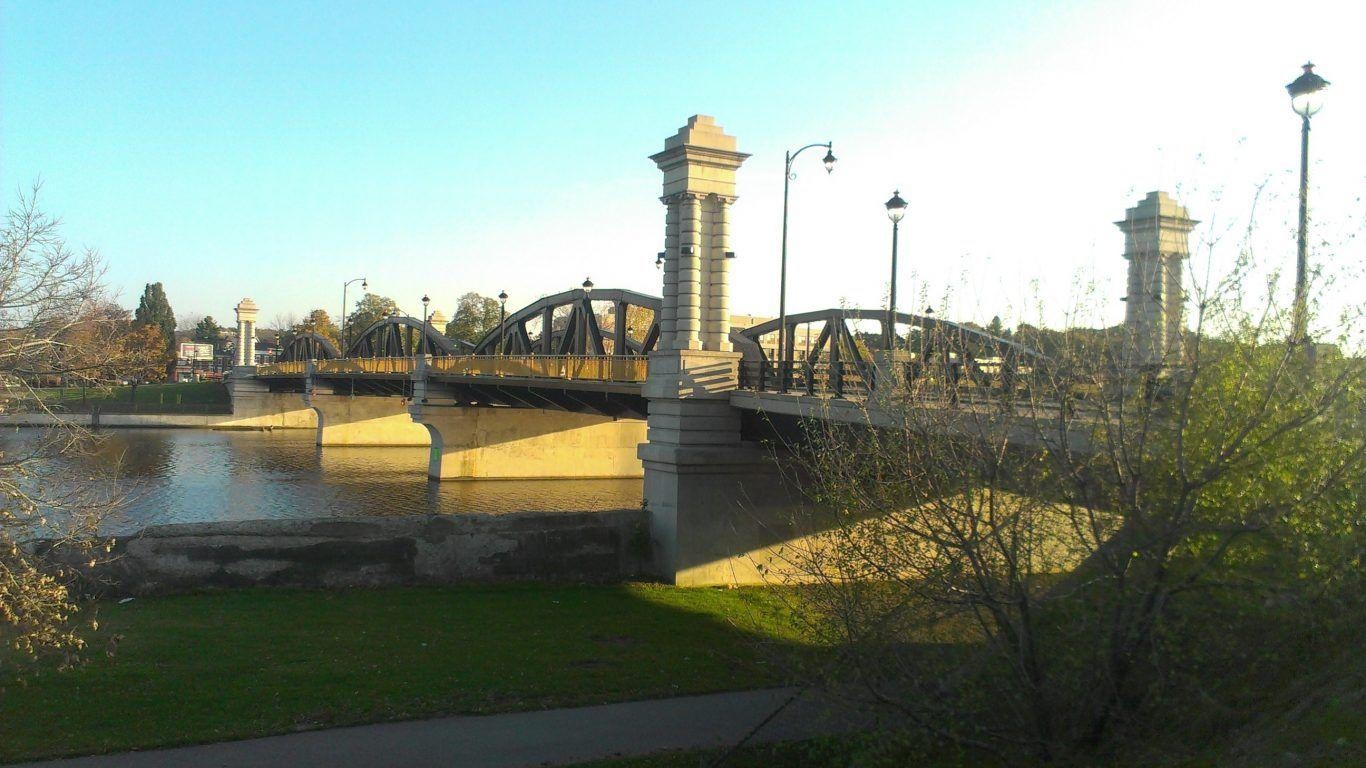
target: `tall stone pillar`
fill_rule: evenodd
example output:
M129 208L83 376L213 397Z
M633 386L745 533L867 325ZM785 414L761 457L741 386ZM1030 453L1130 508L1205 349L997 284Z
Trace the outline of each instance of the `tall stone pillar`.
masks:
M644 394L649 401L647 440L638 451L645 473L645 495L657 568L664 579L679 584L714 583L730 579L732 543L723 533L732 522L742 481L762 460L754 447L741 445L739 411L730 405L729 394L738 387L740 354L730 351L726 252L728 247L727 207L735 198L735 172L748 156L736 151L736 138L726 135L711 117L697 115L665 143L665 150L651 157L663 173L663 201L666 205L666 245L661 344L651 356Z
M666 205L664 291L662 305L660 349L729 351L729 293L728 288L729 206L735 199L735 172L749 155L736 151L736 138L725 133L712 117L696 114L673 136L666 139L664 151L650 157L664 174L662 202Z
M1125 257L1129 262L1126 298L1126 328L1129 338L1132 365L1136 367L1170 366L1179 364L1182 354L1183 312L1185 294L1183 288L1183 260L1189 257L1188 234L1199 221L1190 218L1186 209L1162 191L1152 191L1135 207L1127 209L1125 219L1115 223L1125 234Z
M237 323L236 366L255 366L255 327L259 309L255 302L249 298L245 298L235 307Z

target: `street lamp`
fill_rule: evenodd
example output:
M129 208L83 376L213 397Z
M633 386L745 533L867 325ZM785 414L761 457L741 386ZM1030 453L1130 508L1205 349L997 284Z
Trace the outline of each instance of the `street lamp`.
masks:
M425 344L430 352L430 342L428 338L430 315L428 311L430 299L428 295L424 293L421 302L423 306L423 339L419 346L419 353Z
M343 348L341 351L343 355L347 354L349 347L349 340L350 330L349 325L346 321L346 310L347 304L346 295L349 285L360 280L362 284L362 290L368 290L368 282L365 277L345 281L343 287L343 293L342 312L338 322L342 322L343 334Z
M832 148L832 142L807 144L794 152L790 151L786 152L785 167L780 271L780 291L778 341L779 377L780 381L779 392L786 392L788 387L786 340L786 281L789 192L790 181L793 177L792 166L796 158L805 150L815 147L824 147L828 150L822 162L828 173L832 172L836 160Z
M1307 325L1307 236L1308 216L1307 205L1308 183L1308 165L1310 118L1322 108L1324 91L1329 82L1313 72L1313 62L1303 65L1303 74L1286 86L1290 96L1292 108L1302 119L1299 189L1299 213L1295 292L1292 314L1292 334L1291 343L1305 346L1308 363L1312 365L1314 361L1314 349L1308 338Z
M899 196L899 189L894 192L894 196L885 203L887 214L893 225L891 265L891 277L889 293L888 322L885 337L885 349L890 352L894 347L896 311L897 265L899 224L905 215L907 208L907 202Z
M583 307L581 330L582 354L586 355L590 354L590 348L588 336L589 322L589 316L592 312L591 303L591 295L594 285L590 278L586 278L581 285L585 295Z
M498 354L505 354L505 324L506 314L505 309L508 295L504 289L498 296L500 303L500 318L499 329Z

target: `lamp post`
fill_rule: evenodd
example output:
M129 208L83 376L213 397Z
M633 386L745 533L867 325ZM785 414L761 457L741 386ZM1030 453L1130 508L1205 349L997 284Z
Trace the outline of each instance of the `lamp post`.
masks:
M1308 364L1312 365L1314 361L1314 349L1308 338L1307 325L1307 239L1308 213L1307 205L1310 120L1322 107L1324 91L1329 82L1313 72L1313 62L1303 65L1303 74L1286 86L1290 96L1292 108L1302 118L1299 188L1298 235L1295 292L1292 314L1292 344L1305 346Z
M590 348L588 336L589 320L589 316L592 312L591 305L591 295L594 285L590 278L586 278L582 284L582 288L585 295L582 314L581 335L583 354L588 356Z
M794 161L804 150L816 147L824 147L828 150L822 162L828 173L832 172L836 160L832 150L832 142L807 144L794 152L786 152L785 167L780 270L780 293L778 338L779 392L786 392L788 387L788 365L786 349L786 281L789 192L790 181L793 177L791 169Z
M898 243L899 224L907 211L907 202L899 196L899 190L895 190L892 198L885 203L887 214L893 225L891 260L891 271L887 327L885 335L885 349L890 353L894 348L895 334Z
M506 314L505 309L508 296L505 290L498 295L500 303L500 318L499 329L498 350L497 354L505 354L505 326Z
M342 324L343 332L343 348L341 351L343 355L347 354L349 347L349 342L350 328L346 321L346 311L347 303L346 296L349 285L360 280L362 284L362 290L368 290L368 282L365 277L345 281L343 285L343 291L342 312L339 320Z
M428 311L430 300L428 295L424 293L421 301L423 308L423 337L419 345L419 355L425 345L430 352L430 343L428 337L430 315Z

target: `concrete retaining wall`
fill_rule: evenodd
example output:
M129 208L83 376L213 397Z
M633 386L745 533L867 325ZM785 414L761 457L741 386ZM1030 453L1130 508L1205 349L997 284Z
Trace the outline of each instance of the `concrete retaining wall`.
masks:
M92 592L109 595L161 594L211 588L257 587L328 588L523 580L615 582L647 576L650 556L646 517L642 509L586 513L519 513L484 515L256 521L155 526L116 542L111 558L85 571Z

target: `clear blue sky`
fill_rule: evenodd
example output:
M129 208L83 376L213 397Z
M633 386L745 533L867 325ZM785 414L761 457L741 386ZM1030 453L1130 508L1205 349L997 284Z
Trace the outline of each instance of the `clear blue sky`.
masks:
M1272 266L1293 266L1294 176L1299 128L1283 90L1309 56L1331 82L1333 100L1314 122L1317 262L1348 288L1361 289L1361 193L1366 190L1366 60L1352 3L1157 2L713 3L43 3L6 0L0 8L0 180L8 199L41 176L45 208L63 217L70 241L98 247L108 262L110 283L130 305L148 281L162 281L177 313L230 319L237 299L254 297L266 320L320 306L335 314L342 280L361 275L412 312L425 291L449 314L459 293L509 291L514 306L583 281L659 293L653 259L664 234L658 172L647 158L693 113L712 114L753 156L742 170L734 224L736 311L774 312L784 149L832 138L841 165L827 178L815 157L802 157L794 187L789 307L795 311L839 304L878 306L886 290L890 228L880 205L898 186L913 205L903 231L902 308L924 299L962 319L1064 320L1081 283L1098 282L1099 323L1122 318L1122 237L1112 224L1149 189L1168 189L1206 223L1196 237L1221 241L1215 264L1230 264L1258 188L1256 254Z

